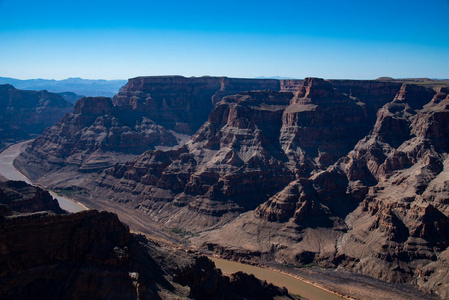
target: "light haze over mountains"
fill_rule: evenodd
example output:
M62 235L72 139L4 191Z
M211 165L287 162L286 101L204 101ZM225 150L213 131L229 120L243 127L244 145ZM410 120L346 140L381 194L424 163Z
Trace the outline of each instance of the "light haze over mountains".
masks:
M10 84L19 89L26 90L46 90L50 92L57 93L72 92L82 96L102 96L111 97L117 93L120 88L128 81L124 80L94 80L78 78L68 78L63 80L45 79L33 79L23 80L12 78L0 77L0 84ZM75 102L69 100L71 103ZM81 97L75 97L78 99Z

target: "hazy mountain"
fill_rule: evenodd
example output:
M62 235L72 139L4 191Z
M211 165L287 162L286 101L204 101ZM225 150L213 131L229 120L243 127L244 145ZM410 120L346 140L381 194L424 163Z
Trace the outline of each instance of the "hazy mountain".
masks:
M35 79L23 80L4 77L0 77L0 84L10 84L19 89L28 90L45 90L56 93L66 92L70 91L79 95L90 96L105 96L110 97L118 93L119 89L126 84L127 80L94 80L78 78L70 78L62 80L44 79Z
M63 97L64 99L65 100L71 103L75 103L78 100L86 96L82 95L79 95L75 93L71 92L62 92L57 94Z

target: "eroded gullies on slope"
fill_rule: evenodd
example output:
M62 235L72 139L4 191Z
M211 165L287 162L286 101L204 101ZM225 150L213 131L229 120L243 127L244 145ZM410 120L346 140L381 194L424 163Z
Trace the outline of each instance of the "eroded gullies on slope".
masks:
M78 180L80 172L88 172L75 163L66 165L58 151L43 151L47 142L54 149L59 149L69 137L62 135L62 143L56 138L66 128L70 129L73 123L64 120L44 134L17 163L23 170L47 157L56 175L38 178L43 183L60 189L77 188L90 197L109 199L112 204L125 206L165 225L193 232L206 232L190 240L196 244L231 258L262 262L270 260L294 264L308 264L313 262L326 267L341 267L392 282L416 282L423 290L436 292L442 297L446 297L448 281L445 255L448 242L445 234L448 230L447 211L447 131L448 97L445 88L435 91L429 88L395 82L308 79L294 89L284 81L279 86L289 86L288 90L247 92L225 97L213 107L202 125L185 145L166 151L148 151L127 162L116 164L100 173L83 173L85 180ZM199 91L198 82L204 81L213 86L217 80L170 78L133 79L117 98L128 107L156 107L161 114L157 126L166 126L174 130L195 116L164 124L164 113L172 120L179 103L153 100L167 92L172 98L178 84L193 86L180 89L183 97ZM70 137L70 143L74 145L84 138ZM208 94L203 101L214 103ZM94 122L106 117L98 114ZM84 118L83 113L72 118ZM220 91L227 90L220 84Z

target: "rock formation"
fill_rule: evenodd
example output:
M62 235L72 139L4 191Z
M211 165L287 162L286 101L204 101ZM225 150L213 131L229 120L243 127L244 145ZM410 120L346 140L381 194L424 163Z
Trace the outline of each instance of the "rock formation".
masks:
M0 298L5 299L166 299L182 298L205 299L281 299L292 299L285 288L279 288L243 273L237 273L229 277L223 276L220 270L216 269L213 262L205 257L183 251L165 248L141 236L131 234L127 226L120 222L115 214L91 210L69 215L58 215L47 211L50 207L26 206L26 215L23 209L16 205L11 207L15 214L5 214L4 210L0 210ZM18 193L28 197L24 189L37 190L23 183L9 182L5 194ZM0 196L0 202L9 204L9 201ZM27 199L13 201L29 202ZM38 212L43 207L47 212Z
M180 76L157 76L153 77L141 77L130 79L127 85L120 90L119 94L114 97L114 104L121 107L127 107L134 111L145 112L147 117L156 123L168 129L171 129L177 132L192 135L206 121L208 116L213 109L214 104L220 101L224 96L236 94L241 91L262 90L268 89L278 91L280 90L280 82L277 80L261 79L244 79L221 77L196 77L187 78Z
M140 210L150 213L159 219L166 218L178 226L184 226L195 231L201 222L201 227L216 226L233 218L242 212L256 207L294 178L294 173L287 168L286 164L288 160L276 138L280 133L283 111L292 97L292 93L265 91L263 92L248 92L224 98L222 102L218 103L206 122L190 140L183 146L171 151L149 151L130 162L110 168L99 180L103 187L110 187L101 191L107 197L116 201L125 200ZM128 196L138 189L140 195L145 195L141 201ZM172 213L180 209L184 212L173 218Z
M404 84L392 102L386 104L378 111L377 120L370 134L360 140L350 152L325 170L316 172L309 177L297 179L256 209L214 231L206 233L198 239L206 248L220 252L224 257L235 258L242 257L263 260L274 260L296 264L307 264L313 262L329 267L342 267L391 282L409 282L417 284L424 291L437 293L441 298L447 298L449 285L447 257L449 221L448 216L448 183L449 177L447 173L449 102L447 90L441 89L436 93L426 88ZM254 231L261 233L254 240Z
M36 161L37 167L36 174L57 168L64 165L74 166L81 172L92 172L112 165L118 160L131 157L157 145L172 146L178 144L175 136L166 129L143 116L130 116L131 112L122 111L113 106L111 98L99 97L95 98L85 97L76 102L73 113L67 115L54 126L47 129L44 134L34 141L32 147L35 157L45 158L43 166L40 161Z
M375 81L327 80L307 78L292 94L296 82L281 82L282 91L268 90L245 92L223 97L209 114L207 120L185 144L169 150L152 150L93 175L79 186L90 200L100 197L110 199L110 203L137 210L166 226L202 233L191 240L197 245L229 258L261 262L273 260L279 262L298 265L316 263L325 267L343 268L391 282L416 283L423 291L436 293L443 298L449 297L448 237L448 203L449 101L448 90L444 88L436 90L417 85ZM130 89L146 90L146 82L183 82L182 77L135 79L114 99L115 107L139 110L149 106L160 114L158 122L171 131L183 127L186 133L195 128L189 121L204 113L198 107L195 116L190 113L183 119L171 100L150 92L131 94ZM71 181L52 181L43 179L43 183L59 188L75 187ZM24 156L21 165L24 169L31 159ZM41 151L42 146L35 144L36 148L27 155ZM207 99L223 95L209 92Z
M72 110L73 105L65 100L59 95L43 91L28 91L15 89L13 86L7 84L5 85L0 85L0 150L6 144L30 137L31 134L40 134L47 127L51 126L61 119L64 115Z
M52 198L48 192L37 187L31 186L22 181L9 181L1 182L0 180L0 209L3 213L3 215L11 215L15 213L30 213L38 211L50 211L54 213L62 213L64 212L59 206L58 202Z
M94 172L112 166L117 162L123 162L129 160L136 155L157 148L165 149L184 143L207 119L215 103L227 95L235 94L241 91L266 89L279 90L281 86L280 81L264 79L238 79L222 77L213 77L187 78L179 76L140 77L131 79L112 100L104 97L84 98L76 102L73 113L68 115L57 124L49 129L35 141L23 160L23 164L29 164L26 174L36 179L46 173L66 167L82 172ZM289 86L295 84L299 81L290 81ZM22 164L19 158L17 165Z
M362 100L341 93L328 82L317 78L306 79L296 93L267 91L244 92L234 96L227 96L215 106L207 121L184 146L168 151L150 151L125 164L119 164L108 170L90 187L92 193L100 192L113 201L126 202L169 226L182 226L194 231L220 226L236 217L240 213L257 208L297 178L305 177L334 163L356 145L359 139L368 134L371 127L367 126L371 112L366 112L366 106Z

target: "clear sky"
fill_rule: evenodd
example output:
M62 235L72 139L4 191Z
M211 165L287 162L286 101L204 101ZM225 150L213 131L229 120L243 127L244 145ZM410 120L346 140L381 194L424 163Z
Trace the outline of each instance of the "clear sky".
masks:
M95 79L126 79L131 77L147 75L221 76L238 77L277 76L300 78L311 76L330 78L374 79L381 76L389 76L397 78L414 77L449 78L449 0L430 0L424 1L406 0L321 0L248 1L242 0L212 1L194 0L133 0L129 1L103 0L0 0L0 76L24 79L36 78L61 79L72 77Z

